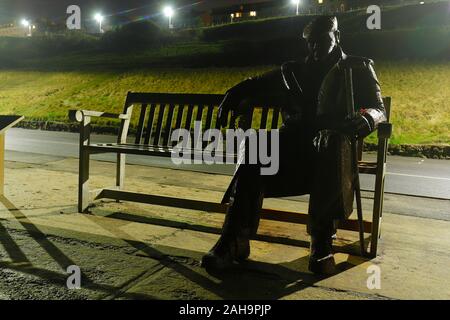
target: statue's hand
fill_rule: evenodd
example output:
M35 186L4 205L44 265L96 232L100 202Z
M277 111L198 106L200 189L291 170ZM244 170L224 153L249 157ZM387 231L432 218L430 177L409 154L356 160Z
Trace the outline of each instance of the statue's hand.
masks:
M340 126L339 131L351 137L364 137L370 134L372 130L372 127L370 121L364 116L360 114L357 114L354 118L348 119L343 122Z
M317 134L313 140L313 143L315 148L317 152L321 152L322 151L328 147L328 143L333 131L329 130L320 130Z

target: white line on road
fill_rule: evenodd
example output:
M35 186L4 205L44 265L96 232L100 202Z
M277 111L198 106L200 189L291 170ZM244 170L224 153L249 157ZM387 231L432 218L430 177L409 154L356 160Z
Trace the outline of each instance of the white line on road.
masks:
M389 172L386 174L390 175L407 176L405 177L421 178L430 179L441 180L450 181L450 178L436 177L428 176L414 175L398 173L393 173Z

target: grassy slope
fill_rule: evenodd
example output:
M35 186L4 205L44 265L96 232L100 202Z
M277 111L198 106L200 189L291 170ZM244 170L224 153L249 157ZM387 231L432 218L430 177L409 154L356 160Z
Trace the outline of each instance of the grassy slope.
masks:
M435 64L431 63L388 63L379 65L378 71L384 95L389 95L393 97L393 116L394 130L393 143L441 143L450 144L450 63Z
M199 93L222 93L228 88L248 76L267 71L270 67L250 68L169 69L153 69L148 71L108 72L95 71L75 72L0 71L0 113L5 114L22 114L31 119L39 119L67 121L67 110L78 108L120 112L127 91ZM450 143L450 63L378 63L377 69L383 88L383 94L393 96L393 121L396 126L392 143Z

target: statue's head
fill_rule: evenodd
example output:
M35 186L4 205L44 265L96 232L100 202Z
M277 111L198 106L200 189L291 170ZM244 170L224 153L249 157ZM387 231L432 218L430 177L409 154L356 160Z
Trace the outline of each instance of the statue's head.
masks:
M303 34L303 38L307 41L310 54L313 59L317 61L323 61L327 59L327 58L340 43L340 34L338 28L338 22L336 16L320 16L308 24L305 28Z

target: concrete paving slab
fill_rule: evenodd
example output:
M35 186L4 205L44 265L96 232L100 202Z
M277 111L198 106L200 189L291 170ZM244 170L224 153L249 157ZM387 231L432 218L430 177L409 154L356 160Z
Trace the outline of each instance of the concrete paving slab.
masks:
M159 268L159 262L147 259L143 259L128 253L119 247L95 245L87 241L77 241L76 239L40 234L35 226L33 232L11 229L1 232L0 241L3 245L0 251L0 264L2 271L0 275L0 293L9 299L99 299L113 297L122 293L122 288L135 279L148 274L153 270ZM67 280L70 275L67 271L68 266L80 266L81 272L81 289L68 290L67 285ZM148 298L145 294L140 296Z

